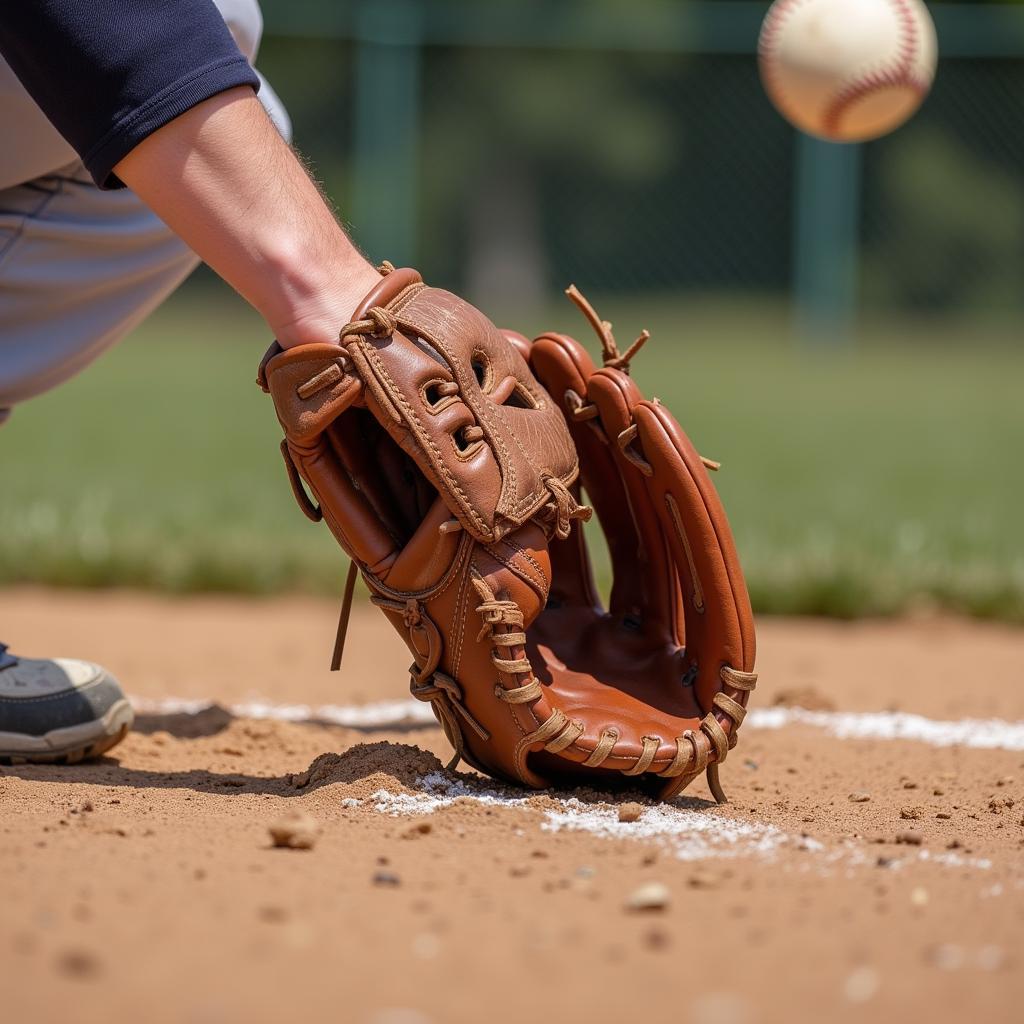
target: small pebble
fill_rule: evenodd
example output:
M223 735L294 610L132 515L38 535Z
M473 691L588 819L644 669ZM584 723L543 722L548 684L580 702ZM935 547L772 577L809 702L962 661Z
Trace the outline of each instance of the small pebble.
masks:
M649 950L659 951L668 948L671 944L671 938L668 932L659 928L652 928L644 934L643 939L644 944Z
M856 969L848 976L844 984L844 994L847 1000L852 1003L865 1003L875 996L880 986L880 978L878 973L874 968L865 966Z
M58 956L57 967L64 974L83 980L93 977L100 973L101 966L99 961L91 951L84 949L71 949L64 951Z
M618 811L618 818L619 822L635 822L642 816L644 809L641 804L634 802L628 802L620 805Z
M850 793L848 798L850 802L857 803L862 803L870 801L871 797L869 793L858 791Z
M412 839L431 833L433 827L431 822L426 820L422 820L412 823L403 833L403 838Z
M719 883L716 877L706 872L697 871L688 878L688 884L691 888L698 889L713 889L717 887Z
M912 831L903 831L896 834L895 839L896 844L919 846L922 844L923 838L920 833Z
M904 820L917 820L921 818L922 814L922 810L919 806L902 807L900 813L900 818Z
M930 951L929 958L935 966L943 970L956 970L963 966L965 958L964 951L960 946L953 944L941 944Z
M648 882L634 890L626 902L626 910L636 912L659 911L665 909L670 901L670 893L667 887L659 882Z
M1000 969L1004 964L1006 960L1006 955L1003 949L997 946L989 945L981 948L977 954L976 961L979 968L988 971L995 971Z
M274 905L267 905L259 908L258 913L260 919L267 923L281 923L288 919L288 912L286 908Z
M941 787L934 787L933 790L933 795L937 796L941 796L945 795L945 790Z
M440 951L441 945L439 938L435 935L429 932L425 932L417 935L412 941L412 950L413 954L417 959L428 960L435 959Z
M948 812L936 812L936 819L948 820L952 818L952 815Z
M373 884L383 887L398 887L401 883L400 877L395 872L381 870L374 873L373 878Z
M267 827L274 847L302 850L312 850L320 834L320 824L312 817L300 811L290 811Z

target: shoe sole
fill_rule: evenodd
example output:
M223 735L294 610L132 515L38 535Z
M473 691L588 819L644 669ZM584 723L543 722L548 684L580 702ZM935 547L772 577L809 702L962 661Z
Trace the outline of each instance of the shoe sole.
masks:
M129 731L134 721L134 712L128 700L123 698L112 705L101 718L82 724L52 731L37 737L0 732L0 764L74 764L86 759L98 757L118 744Z

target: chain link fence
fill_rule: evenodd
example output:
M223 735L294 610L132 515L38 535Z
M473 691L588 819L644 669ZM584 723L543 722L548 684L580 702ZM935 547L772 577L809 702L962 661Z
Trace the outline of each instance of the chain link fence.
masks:
M1024 60L1007 58L975 59L944 59L931 97L915 120L899 132L865 148L862 226L862 303L867 312L955 314L968 318L1020 318L1024 307Z
M399 256L478 301L532 306L571 279L603 293L659 292L717 297L726 304L742 297L786 300L794 285L800 137L771 109L759 81L753 50L766 3L677 4L663 36L616 33L616 27L668 15L664 4L638 3L632 21L623 21L632 4L525 3L519 21L509 21L510 5L469 6L447 3L299 4L299 15L281 0L265 0L268 34L260 62L292 109L297 140L373 258ZM858 152L860 230L856 308L869 316L936 314L1006 320L1024 315L1024 132L1024 19L1019 57L1003 34L965 17L963 5L933 5L945 44L952 13L973 28L968 56L944 56L933 95L910 126Z

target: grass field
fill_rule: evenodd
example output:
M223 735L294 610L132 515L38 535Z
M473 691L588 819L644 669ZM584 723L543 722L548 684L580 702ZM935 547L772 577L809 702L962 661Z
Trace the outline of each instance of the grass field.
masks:
M851 616L891 613L936 606L988 617L1024 621L1024 548L1020 526L1024 487L1024 347L953 328L869 331L864 343L849 351L803 350L788 342L782 315L761 307L723 309L667 302L600 306L627 341L644 325L655 335L634 368L639 383L669 404L702 452L725 463L716 481L729 510L756 607L761 611ZM173 301L123 345L71 384L19 409L0 433L0 581L93 586L131 585L172 590L339 591L345 564L324 529L309 524L294 507L277 452L278 429L269 400L252 383L267 338L258 321L227 295L198 304L193 292ZM586 335L568 304L548 313L505 320L529 330L552 326Z

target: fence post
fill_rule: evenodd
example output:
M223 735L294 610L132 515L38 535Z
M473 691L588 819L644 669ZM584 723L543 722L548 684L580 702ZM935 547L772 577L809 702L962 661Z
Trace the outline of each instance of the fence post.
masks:
M412 0L361 0L356 12L354 34L356 42L354 100L353 175L350 210L346 213L353 226L354 238L372 260L389 259L397 265L415 265L417 256L419 176L420 5Z
M854 337L858 298L858 258L862 146L829 143L798 133L798 155L796 171L794 242L794 287L797 331L803 340L814 345L849 343Z

